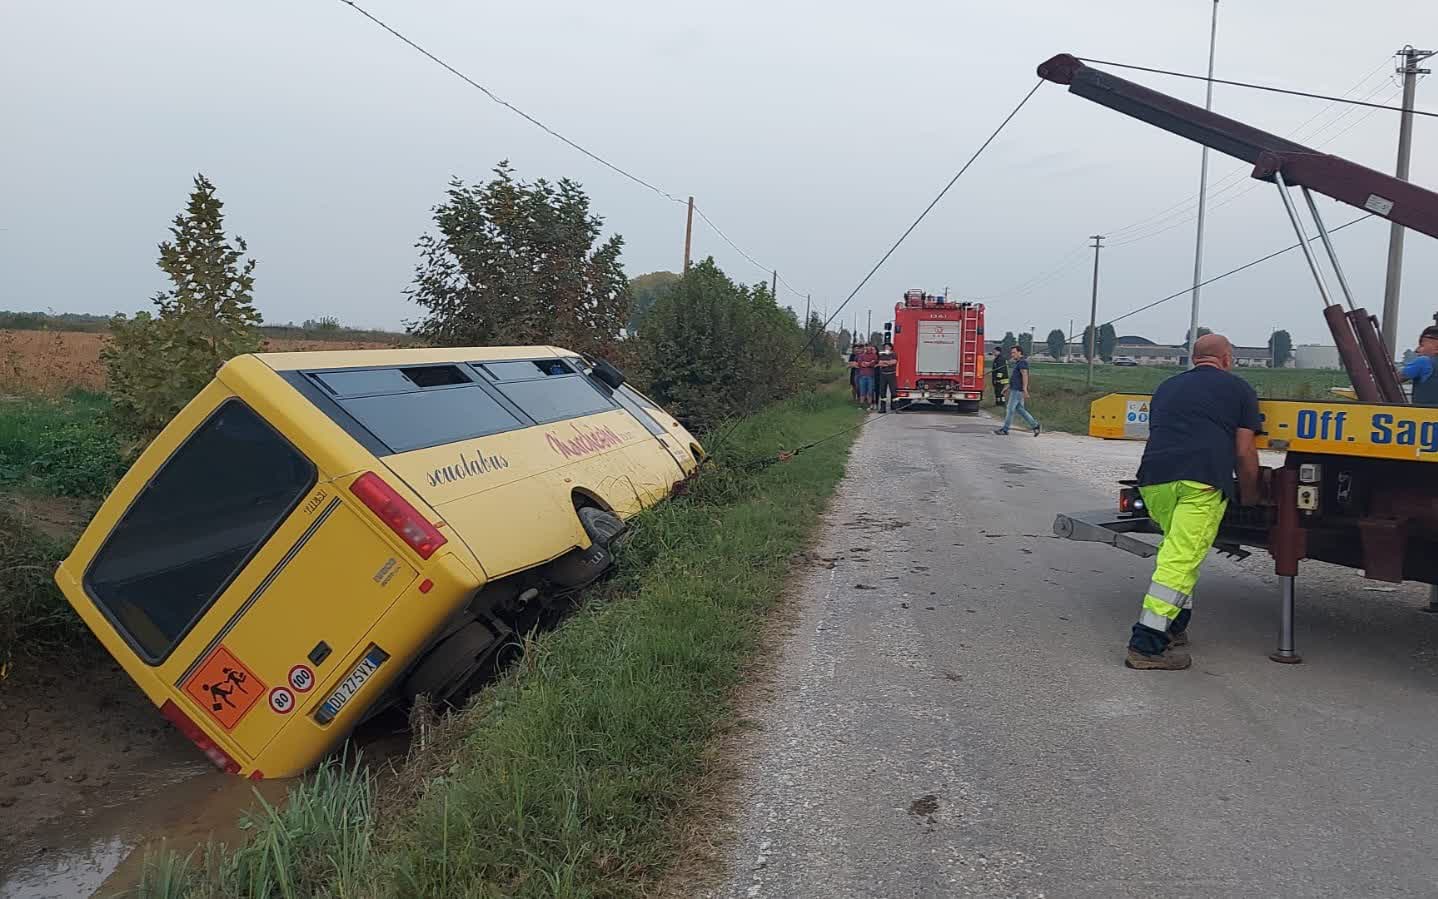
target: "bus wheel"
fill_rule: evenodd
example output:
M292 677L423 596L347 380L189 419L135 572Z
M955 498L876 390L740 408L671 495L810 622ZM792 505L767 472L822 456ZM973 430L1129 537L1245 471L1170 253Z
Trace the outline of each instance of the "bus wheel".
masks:
M405 679L402 689L405 698L411 702L421 694L427 694L436 705L449 702L486 664L508 634L500 635L480 621L474 621L460 629L431 648Z
M592 541L608 549L619 548L628 534L628 526L624 521L614 514L592 506L583 506L576 511L582 526Z

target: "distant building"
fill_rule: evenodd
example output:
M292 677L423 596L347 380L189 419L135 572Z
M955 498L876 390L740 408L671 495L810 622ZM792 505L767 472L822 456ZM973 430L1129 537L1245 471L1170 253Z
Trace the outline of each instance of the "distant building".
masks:
M1137 335L1125 335L1118 339L1113 355L1130 357L1140 365L1151 366L1179 366L1187 354L1186 346L1158 344ZM1270 367L1271 354L1268 347L1240 347L1234 347L1236 367ZM1033 361L1058 361L1049 356L1046 342L1035 339L1032 357ZM1085 361L1085 349L1081 340L1069 343L1069 358L1080 362ZM990 340L986 342L987 354L992 355L1000 346L1002 341Z
M1312 345L1300 345L1294 348L1294 356L1297 369L1327 369L1335 370L1343 368L1336 346Z

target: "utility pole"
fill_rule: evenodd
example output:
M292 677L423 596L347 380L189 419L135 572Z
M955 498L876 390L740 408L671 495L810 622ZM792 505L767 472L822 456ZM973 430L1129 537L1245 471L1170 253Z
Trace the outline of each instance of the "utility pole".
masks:
M690 195L688 199L685 235L683 270L686 275L690 267L692 239L692 229L694 210L694 197Z
M774 270L772 274L771 293L777 304L777 270Z
M1065 342L1065 363L1072 362L1072 355L1071 351L1072 337L1074 333L1074 320L1071 319Z
M1209 146L1203 145L1201 157L1200 189L1197 213L1197 224L1190 327L1188 331L1188 351L1183 361L1186 366L1191 356L1191 350L1196 338L1199 324L1200 286L1202 280L1204 235L1206 211L1206 195L1209 161ZM1218 8L1219 0L1213 0L1205 110L1211 110L1212 106Z
M811 294L806 294L806 308L804 320L804 327L806 331L808 330L811 312L810 313L811 305Z
M866 338L873 333L872 330L872 308L867 313Z
M1408 181L1413 127L1413 114L1417 77L1421 74L1429 74L1432 70L1419 67L1419 63L1434 55L1437 51L1416 49L1410 45L1397 53L1401 61L1396 71L1404 76L1396 173L1396 178ZM1405 228L1394 222L1391 226L1381 335L1391 356L1399 339L1397 333Z
M1091 235L1095 252L1093 275L1093 282L1091 306L1091 318L1089 332L1087 386L1092 387L1093 383L1095 360L1097 353L1097 341L1098 337L1096 321L1096 317L1099 271L1099 255L1102 245L1103 235Z

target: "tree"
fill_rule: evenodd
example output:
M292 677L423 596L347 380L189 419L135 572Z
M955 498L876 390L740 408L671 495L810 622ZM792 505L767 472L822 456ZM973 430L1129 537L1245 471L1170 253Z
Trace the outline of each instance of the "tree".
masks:
M1117 335L1112 323L1105 323L1099 327L1098 338L1099 354L1104 361L1111 362L1117 345Z
M1199 326L1196 330L1196 337L1200 338L1213 332L1209 327ZM1187 330L1185 333L1185 339L1182 345L1183 345L1185 349L1189 348L1187 334Z
M337 318L332 316L323 316L318 319L308 319L304 321L300 327L303 331L336 332L342 330L341 324Z
M1012 331L1006 332L1001 342L1000 348L1005 359L1007 359L1011 348L1017 345L1017 340Z
M679 281L680 275L667 271L657 271L637 276L629 281L631 300L630 313L625 327L628 333L632 335L638 332L643 317L653 305L660 295L669 290Z
M641 360L653 397L697 431L707 430L728 416L750 412L760 403L793 393L803 370L788 363L802 347L804 336L793 317L776 303L767 283L746 287L731 281L710 257L692 267L671 290L660 296L646 317L637 342L641 350Z
M869 336L869 343L876 348L882 346L884 339L882 331L872 331Z
M1094 359L1098 345L1095 341L1095 329L1091 326L1085 326L1082 339L1081 350L1083 356L1086 361Z
M1033 346L1033 334L1029 332L1021 332L1016 340L1023 355L1028 356L1032 354Z
M811 311L809 319L806 324L804 337L808 355L814 361L820 363L832 362L835 351L834 336L826 332L824 318L816 311Z
M408 327L416 336L437 345L552 344L583 352L603 354L611 350L629 319L630 287L619 261L623 240L617 234L598 244L603 219L590 213L590 200L578 184L566 178L554 183L541 179L530 184L516 179L508 161L495 166L493 180L470 186L457 179L451 181L445 201L433 209L437 233L421 235L416 245L421 257L409 295L426 313Z
M139 436L153 435L206 385L225 362L238 355L256 351L261 347L260 315L253 305L255 259L244 257L248 247L242 237L228 238L224 232L223 207L210 180L198 173L185 211L176 216L171 226L171 239L160 243L158 265L173 285L153 297L156 313L140 312L131 319L119 314L110 322L111 336L101 353L118 424Z
M1057 361L1061 360L1065 358L1067 346L1067 336L1063 330L1055 329L1048 334L1046 341L1047 350L1050 357Z
M1291 336L1287 330L1275 330L1271 335L1268 341L1271 359L1271 365L1276 368L1283 368L1293 358L1293 346Z
M849 352L852 342L852 336L847 328L841 328L836 339L836 344L839 354L846 356Z

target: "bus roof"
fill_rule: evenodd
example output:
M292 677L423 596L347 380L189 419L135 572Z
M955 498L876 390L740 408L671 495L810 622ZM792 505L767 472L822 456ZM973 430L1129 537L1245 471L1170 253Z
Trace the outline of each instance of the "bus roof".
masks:
M580 354L562 348L550 346L528 346L492 347L457 347L409 349L331 350L255 354L256 358L273 370L284 371L394 365L418 365L430 363L461 362L474 362L568 356L576 356Z

